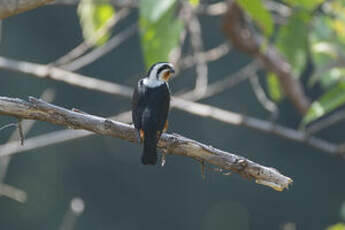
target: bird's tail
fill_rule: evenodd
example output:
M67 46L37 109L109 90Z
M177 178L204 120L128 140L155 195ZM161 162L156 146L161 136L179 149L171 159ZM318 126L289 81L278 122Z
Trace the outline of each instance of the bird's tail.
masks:
M149 164L153 165L156 164L157 160L157 153L156 149L157 141L157 136L154 132L153 134L150 132L145 132L144 135L144 147L142 157L142 163L145 165Z

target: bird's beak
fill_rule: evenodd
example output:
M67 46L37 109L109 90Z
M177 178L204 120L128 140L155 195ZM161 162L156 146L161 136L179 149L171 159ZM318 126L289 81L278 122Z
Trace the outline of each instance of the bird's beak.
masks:
M165 72L162 78L164 81L168 81L175 73L175 70L172 68L170 68L169 71Z

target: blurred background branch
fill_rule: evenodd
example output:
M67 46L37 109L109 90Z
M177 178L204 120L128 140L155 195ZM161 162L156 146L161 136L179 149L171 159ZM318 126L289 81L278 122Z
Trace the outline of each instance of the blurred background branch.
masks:
M214 106L209 106L180 99L176 97L172 99L171 106L178 109L198 116L209 117L219 121L235 125L239 125L274 134L290 140L305 143L311 146L331 154L343 154L336 144L312 136L308 136L305 132L295 130L274 124L272 121L265 121L236 113L220 109ZM11 60L0 57L0 68L28 73L35 77L46 77L55 80L64 82L75 86L123 97L130 98L133 90L132 88L114 83L80 75L53 67L20 61ZM220 81L209 85L207 91L203 96L197 95L192 91L181 94L179 97L191 100L198 100L213 96L253 75L253 73L258 67L255 61L234 75L232 75Z
M53 1L54 0L29 0L13 1L1 0L0 3L0 19L3 19L8 17L14 15L21 13L25 11L31 10L36 8L47 4Z

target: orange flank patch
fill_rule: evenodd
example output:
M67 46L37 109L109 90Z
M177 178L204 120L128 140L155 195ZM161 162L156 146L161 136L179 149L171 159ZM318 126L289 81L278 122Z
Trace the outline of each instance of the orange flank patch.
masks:
M141 129L139 130L140 136L141 141L144 141L144 131Z
M163 128L162 132L167 132L168 128L168 120L166 120L166 121Z

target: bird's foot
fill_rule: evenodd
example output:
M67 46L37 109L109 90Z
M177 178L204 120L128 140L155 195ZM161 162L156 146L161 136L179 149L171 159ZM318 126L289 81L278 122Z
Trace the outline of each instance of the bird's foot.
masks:
M162 152L161 163L161 167L164 167L166 164L166 155L167 153L164 149Z

